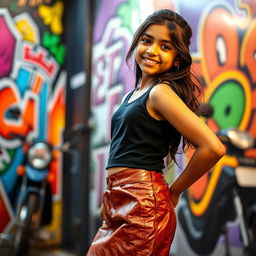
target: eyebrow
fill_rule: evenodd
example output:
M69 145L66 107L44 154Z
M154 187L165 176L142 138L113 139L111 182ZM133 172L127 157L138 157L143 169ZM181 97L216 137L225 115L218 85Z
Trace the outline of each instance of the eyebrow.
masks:
M146 33L143 33L142 36L146 36L152 39L154 38L154 37ZM165 40L163 39L159 41L167 43L171 44L173 43L169 40Z

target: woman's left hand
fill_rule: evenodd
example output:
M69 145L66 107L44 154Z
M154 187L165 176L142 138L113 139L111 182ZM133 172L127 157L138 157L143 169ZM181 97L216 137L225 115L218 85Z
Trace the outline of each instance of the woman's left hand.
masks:
M171 185L169 188L169 189L171 197L171 200L174 208L176 207L179 201L180 195L180 194L173 190Z

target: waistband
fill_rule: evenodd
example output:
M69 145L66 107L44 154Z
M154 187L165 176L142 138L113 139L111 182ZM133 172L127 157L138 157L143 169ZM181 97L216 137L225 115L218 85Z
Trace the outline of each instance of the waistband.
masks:
M152 181L161 182L166 182L163 173L161 173L154 171L150 171L142 169L138 169L128 168L123 170L109 176L106 179L108 187L109 188L126 184L130 183L141 182L154 182Z

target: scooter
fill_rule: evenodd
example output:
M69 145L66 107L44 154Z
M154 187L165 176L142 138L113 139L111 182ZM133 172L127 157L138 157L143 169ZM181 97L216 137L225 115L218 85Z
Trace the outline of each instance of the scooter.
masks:
M210 195L208 207L200 214L195 214L194 208L196 204L201 203L192 197L188 190L183 194L180 207L178 209L178 219L185 236L192 250L199 255L209 255L214 249L220 236L224 234L225 242L226 256L231 255L230 245L227 233L227 222L238 220L239 225L240 239L243 245L244 255L256 256L256 159L245 155L245 151L256 148L256 141L247 131L243 131L233 128L228 129L220 130L217 134L218 138L226 145L227 151L225 158L229 160L227 165L224 160L221 164L217 164L209 174L208 179L211 183L216 185L213 191ZM213 110L209 104L201 107L201 115L208 118L212 115ZM216 179L212 183L210 179Z

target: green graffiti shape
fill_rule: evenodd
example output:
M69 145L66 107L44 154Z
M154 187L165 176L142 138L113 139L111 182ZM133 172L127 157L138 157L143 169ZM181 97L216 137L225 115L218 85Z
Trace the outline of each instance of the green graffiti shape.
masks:
M231 80L230 81L226 81L218 87L212 96L209 101L214 108L214 115L213 117L215 121L219 126L222 129L233 127L233 128L238 127L242 119L245 108L245 94L241 85L237 81Z
M16 11L17 7L17 6L16 2L11 2L9 6L11 7L9 7L11 11ZM3 6L2 5L2 7L3 7Z
M0 175L4 174L8 169L10 165L10 163L6 163L3 159L2 161L3 161L2 163L3 167L4 168L0 169ZM11 160L12 162L12 158L13 159L16 152L16 149L12 149L14 150L7 150L7 155L8 153Z
M126 28L131 32L134 33L134 32L131 26L131 21L133 17L132 14L134 10L138 10L139 8L139 1L137 0L130 0L120 5L117 9L117 14L121 19L122 20L122 24L121 25Z
M66 49L65 45L61 44L60 43L60 36L54 34L48 33L50 32L45 32L43 36L42 44L45 48L49 50L51 54L55 57L57 62L61 65L63 64L65 59L66 53Z

